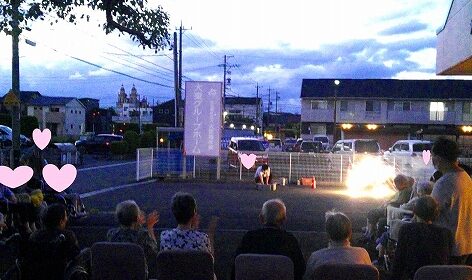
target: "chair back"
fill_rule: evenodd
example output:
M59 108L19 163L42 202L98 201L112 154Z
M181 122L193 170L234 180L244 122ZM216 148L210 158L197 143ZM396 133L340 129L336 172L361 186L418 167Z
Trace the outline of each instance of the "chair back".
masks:
M315 269L313 279L320 280L379 280L379 272L376 267L371 265L359 264L325 264L321 265Z
M281 255L255 254L239 254L235 260L235 280L261 280L265 279L280 280L294 280L294 265L291 259L285 256Z
M146 262L143 250L139 245L133 243L109 242L97 242L91 248L91 280L146 280Z
M211 254L207 252L194 250L166 250L158 253L157 258L157 279L162 280L182 280L186 279L199 280L214 280L214 275L213 258Z
M414 280L421 280L425 279L432 280L467 280L472 279L472 267L464 265L432 265L428 266L424 266L418 269L415 274Z

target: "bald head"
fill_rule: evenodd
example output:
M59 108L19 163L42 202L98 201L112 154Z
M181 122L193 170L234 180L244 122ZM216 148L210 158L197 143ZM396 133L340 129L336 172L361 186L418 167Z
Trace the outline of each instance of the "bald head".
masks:
M286 218L286 209L285 205L282 200L278 199L271 199L273 200L269 200L264 203L261 212L261 216L263 224L268 224L277 225L279 226L283 224Z

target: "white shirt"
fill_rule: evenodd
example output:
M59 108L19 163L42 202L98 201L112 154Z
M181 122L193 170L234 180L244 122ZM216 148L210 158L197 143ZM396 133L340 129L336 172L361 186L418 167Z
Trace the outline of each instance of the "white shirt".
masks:
M435 184L431 195L438 201L440 213L438 218L435 224L442 226L450 230L454 238L454 246L452 252L452 256L460 256L472 254L472 244L471 240L472 234L472 180L468 174L463 170L458 172L449 172L444 174Z

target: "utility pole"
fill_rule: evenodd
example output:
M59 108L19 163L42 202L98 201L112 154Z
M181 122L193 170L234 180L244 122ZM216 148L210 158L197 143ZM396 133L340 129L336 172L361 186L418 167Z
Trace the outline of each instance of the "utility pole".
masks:
M261 106L259 98L259 88L262 88L262 86L259 86L257 82L256 85L256 118L257 126L261 125L261 133L262 131L262 125L259 121L260 112L259 111Z
M177 45L177 34L178 33L174 32L173 52L174 66L174 88L175 94L174 111L175 109L174 116L174 127L178 127L178 114L179 116L178 108L179 92L180 91L179 86L179 71L178 66Z
M182 72L183 74L182 67L182 37L183 31L187 30L191 30L191 28L189 29L185 29L182 25L182 21L181 24L179 28L178 27L179 33L179 48L178 71L179 75L178 76L178 95L179 93L178 100L178 110L179 110L183 101L182 96ZM179 127L183 126L183 120L179 118L178 123Z
M278 111L278 100L280 99L279 94L278 90L277 92L276 90L276 107L275 111L277 115Z
M220 67L223 67L224 71L223 80L223 111L225 111L226 97L226 89L227 81L226 74L228 73L228 69L233 68L231 67L236 67L240 66L238 64L234 64L228 65L227 63L227 59L235 56L231 55L224 55L224 62L225 63L217 65Z
M19 16L19 7L20 5L19 0L11 0L12 8L12 77L12 90L20 102L16 105L12 106L11 112L12 124L12 148L10 154L10 167L15 168L19 165L20 151L20 125L21 103L20 83L19 62L19 35L21 31L18 26L19 24L18 20Z
M271 89L269 86L268 91L268 102L267 109L268 113L267 120L267 126L269 129L270 125L270 114L271 96L270 98L271 94Z

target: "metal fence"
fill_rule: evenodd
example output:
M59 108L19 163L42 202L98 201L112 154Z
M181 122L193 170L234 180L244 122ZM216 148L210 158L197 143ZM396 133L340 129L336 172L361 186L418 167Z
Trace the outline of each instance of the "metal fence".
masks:
M287 182L294 183L303 178L311 178L315 176L317 182L338 184L344 182L352 165L361 160L364 155L355 155L324 153L302 153L268 152L268 160L272 173L276 179L286 178ZM184 156L179 149L150 149L139 149L137 159L137 180L153 177L171 177L192 178L206 180L217 180L217 174L218 158ZM402 156L404 157L380 157L381 163L394 167L396 172L411 176L418 180L428 180L435 170L430 160L426 165L421 157ZM239 162L235 165L228 162L228 150L222 150L220 154L220 179L227 181L236 181L253 182L256 166L248 170ZM472 159L466 158L459 160L466 164L472 164ZM364 176L369 176L368 172Z

